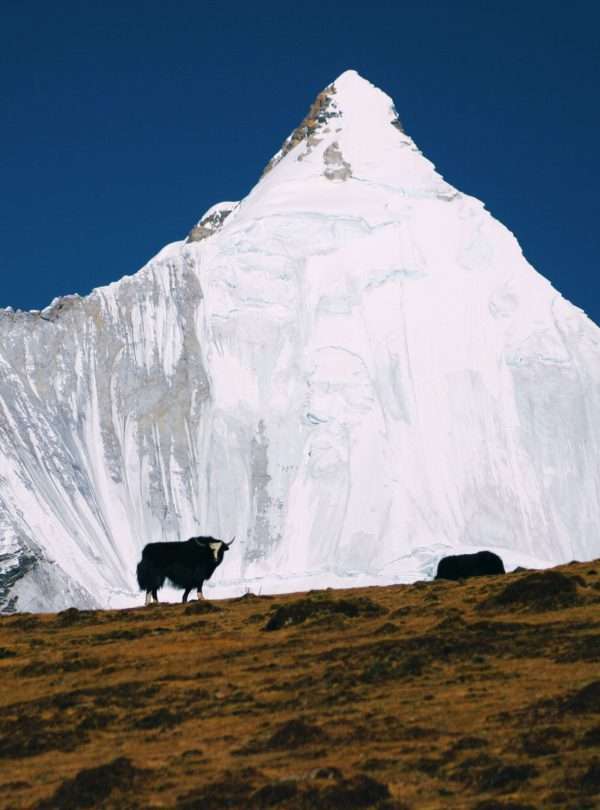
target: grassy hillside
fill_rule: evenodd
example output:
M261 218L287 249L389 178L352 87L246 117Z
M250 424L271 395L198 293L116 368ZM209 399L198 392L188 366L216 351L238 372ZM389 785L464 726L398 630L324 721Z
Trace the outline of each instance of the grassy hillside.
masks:
M529 572L465 581L240 599L113 611L81 612L71 609L55 615L18 615L0 618L0 808L70 809L88 807L135 808L323 810L465 808L481 810L600 807L600 565L599 561L535 573Z

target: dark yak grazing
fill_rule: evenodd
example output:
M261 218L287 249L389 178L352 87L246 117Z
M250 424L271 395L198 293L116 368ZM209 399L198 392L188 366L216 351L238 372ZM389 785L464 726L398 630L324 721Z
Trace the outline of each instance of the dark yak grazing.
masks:
M442 579L455 580L478 576L504 574L505 570L501 558L495 553L488 551L481 551L473 554L466 554L444 557L439 561L435 579Z
M146 605L152 601L158 602L157 592L167 579L176 587L184 589L182 601L185 603L192 589L197 589L199 599L203 598L202 589L204 581L209 579L222 561L225 553L229 548L235 538L228 544L216 537L191 537L186 542L159 542L147 544L143 549L142 558L137 567L137 578L140 589L146 591Z

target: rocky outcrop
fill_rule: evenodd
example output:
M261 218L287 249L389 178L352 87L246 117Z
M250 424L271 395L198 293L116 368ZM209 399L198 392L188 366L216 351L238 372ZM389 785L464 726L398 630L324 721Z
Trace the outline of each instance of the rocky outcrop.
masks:
M307 149L310 154L311 148L319 143L319 133L330 131L329 125L332 119L338 118L342 115L335 101L336 88L334 84L325 88L316 98L304 119L285 141L280 149L263 170L263 176L269 172L275 166L293 149L305 140Z
M238 204L227 202L212 207L192 229L188 235L187 242L198 242L211 236L219 230Z
M323 174L327 179L332 181L337 180L345 181L352 176L352 170L350 164L344 160L338 143L334 140L323 153L323 159L325 167Z

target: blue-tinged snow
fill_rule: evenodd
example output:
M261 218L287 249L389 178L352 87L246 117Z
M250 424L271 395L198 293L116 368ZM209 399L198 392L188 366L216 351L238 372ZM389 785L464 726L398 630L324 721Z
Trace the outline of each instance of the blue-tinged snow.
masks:
M200 235L165 247L144 269L88 296L58 299L39 314L0 310L0 555L5 585L0 597L8 608L49 610L71 605L123 606L142 602L135 585L135 566L146 541L183 539L200 532L238 540L205 592L213 596L403 582L430 576L442 554L490 548L498 552L509 566L543 566L600 555L600 474L597 429L600 419L600 330L527 263L515 238L474 199L449 186L398 125L391 99L351 70L326 90L327 112L292 150L285 150L244 201L212 207L199 222Z

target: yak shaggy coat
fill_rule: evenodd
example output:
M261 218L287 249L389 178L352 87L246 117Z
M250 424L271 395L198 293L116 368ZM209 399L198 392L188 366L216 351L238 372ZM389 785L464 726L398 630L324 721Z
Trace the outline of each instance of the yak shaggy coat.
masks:
M223 559L233 540L229 544L216 538L200 536L191 538L184 542L160 542L147 544L143 549L142 558L137 567L137 578L140 589L146 591L146 605L152 600L158 602L157 592L163 585L168 579L174 586L185 590L181 601L185 603L192 589L197 589L199 599L203 598L202 593L203 582L210 578Z

